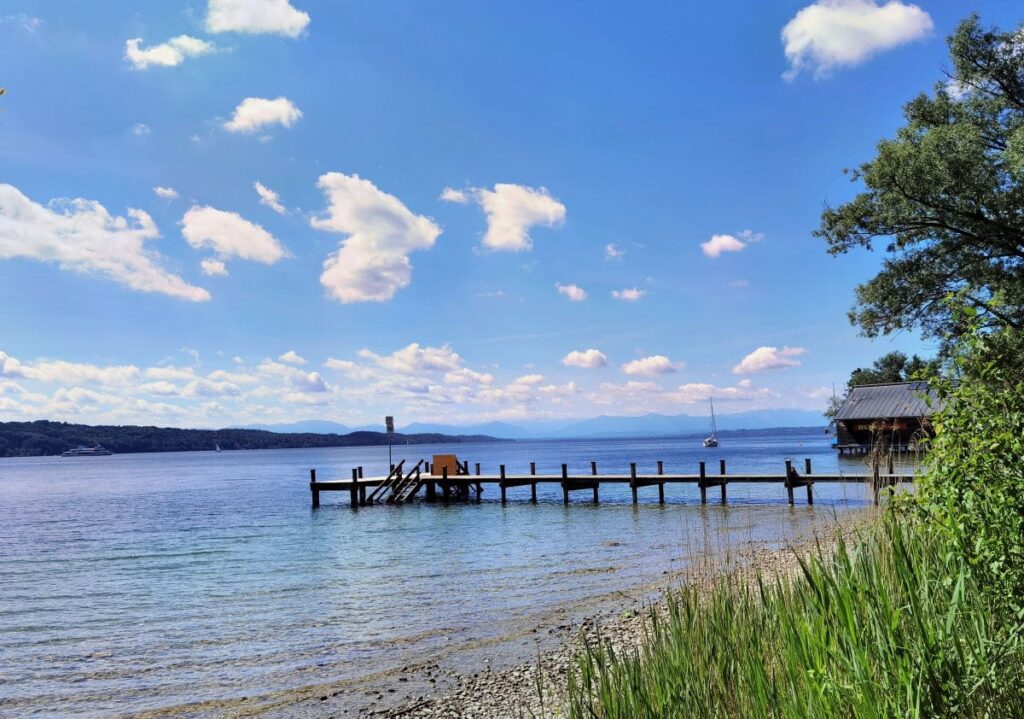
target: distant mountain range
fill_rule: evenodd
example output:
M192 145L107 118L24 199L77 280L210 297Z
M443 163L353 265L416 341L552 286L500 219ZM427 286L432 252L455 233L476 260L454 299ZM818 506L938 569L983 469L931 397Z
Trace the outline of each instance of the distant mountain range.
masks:
M453 435L486 435L505 439L675 436L707 432L710 428L710 418L706 416L651 414L639 416L605 416L573 421L527 421L520 423L493 422L464 425L416 422L397 429L404 433L437 433ZM717 423L720 430L764 429L783 427L822 427L827 423L821 412L795 409L772 409L717 415ZM287 433L324 433L343 434L355 431L381 431L382 425L351 427L327 420L307 420L288 424L247 425L248 428Z

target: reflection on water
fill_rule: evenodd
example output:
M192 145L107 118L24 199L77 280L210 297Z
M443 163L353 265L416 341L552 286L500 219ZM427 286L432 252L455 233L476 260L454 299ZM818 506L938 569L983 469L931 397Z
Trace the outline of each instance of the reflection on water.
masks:
M600 507L582 501L563 508L558 486L538 487L539 505L528 504L529 488L509 489L510 504L501 506L492 487L480 504L381 506L352 511L341 494L325 494L319 511L309 510L308 469L315 466L321 478L348 477L352 466L363 465L368 475L385 471L386 447L0 460L0 715L97 716L263 692L364 675L501 631L500 623L528 623L553 608L653 580L695 556L748 540L778 542L825 514L864 504L867 496L860 485L817 485L815 507L787 507L781 486L730 486L728 507L700 504L696 487L667 487L667 505L658 506L656 489L641 490L641 505L631 506L628 487L602 487ZM780 472L785 458L812 458L818 473L841 469L825 435L809 431L724 435L721 448L707 451L694 439L617 440L493 443L456 447L461 456L493 472L499 462L520 473L537 461L539 472L555 473L563 461L582 470L597 460L601 472L627 472L630 461L649 471L660 458L668 471L694 472L698 461L726 458L731 472ZM412 459L453 450L449 446L399 447ZM861 461L844 461L843 472L863 473Z

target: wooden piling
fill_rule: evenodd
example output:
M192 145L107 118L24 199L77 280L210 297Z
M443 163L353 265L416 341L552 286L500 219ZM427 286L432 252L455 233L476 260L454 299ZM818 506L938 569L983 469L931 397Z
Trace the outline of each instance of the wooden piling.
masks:
M530 474L531 476L536 475L536 463L534 462L530 462Z
M352 481L350 489L350 506L356 509L359 505L358 481L359 477L359 473L358 468L352 468Z
M312 509L318 508L320 504L319 491L316 487L316 469L310 469L310 484Z
M442 496L444 501L449 501L450 499L451 489L448 480L448 467L446 465L442 467Z
M807 489L807 501L808 505L813 505L814 501L813 496L813 483L810 478L812 474L812 460L809 458L805 458L805 474L807 477L806 491Z
M597 467L597 462L595 461L591 461L591 474L595 476L598 474Z
M363 480L364 476L364 470L363 466L359 466L357 467L358 471L358 478Z
M638 491L636 481L636 463L630 463L630 475L631 477L630 484L632 496L632 502L635 506L638 502Z
M785 462L785 486L787 491L788 503L790 506L794 505L794 491L791 476L792 461L787 459Z
M702 505L707 503L707 487L705 483L706 471L705 462L701 461L699 464L699 485Z
M503 464L499 466L500 476L500 484L501 501L504 505L507 501L505 481L506 474L505 465Z
M664 463L662 460L658 460L657 463L657 473L659 476L664 474Z
M721 496L720 500L723 505L727 503L727 490L726 488L727 482L725 478L726 472L726 462L724 459L720 459L720 474L722 477L720 486L721 492Z
M563 498L563 502L566 507L569 503L569 489L567 481L568 475L567 468L567 464L562 464L561 467L562 478Z

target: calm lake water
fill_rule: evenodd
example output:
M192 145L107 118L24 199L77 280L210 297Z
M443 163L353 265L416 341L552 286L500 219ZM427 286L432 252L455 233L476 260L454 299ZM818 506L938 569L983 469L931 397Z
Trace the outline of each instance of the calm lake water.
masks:
M386 471L386 447L123 455L109 457L0 459L0 716L103 716L262 693L364 675L500 633L504 625L530 622L556 607L658 579L666 569L680 569L695 553L752 540L780 542L825 515L865 505L866 493L860 485L818 485L815 507L787 506L782 486L731 485L728 506L700 505L697 487L667 487L667 505L658 506L656 489L641 490L641 505L631 506L628 487L602 487L599 508L579 498L564 508L559 487L539 487L540 505L528 504L529 487L509 490L510 504L501 506L495 488L486 489L482 503L348 509L346 493L323 494L319 511L309 509L308 469L315 466L321 479L349 477L352 466L363 465L368 476ZM670 472L696 472L697 461L727 459L730 471L782 472L784 459L812 457L816 472L864 472L861 461L838 461L824 433L813 430L724 434L720 449L702 449L698 438L579 441L531 441L395 448L396 460L452 451L492 472L503 462L511 472L523 472L533 460L541 473L557 473L562 462L582 472L596 459L602 472L628 472L629 461L650 472L659 458Z

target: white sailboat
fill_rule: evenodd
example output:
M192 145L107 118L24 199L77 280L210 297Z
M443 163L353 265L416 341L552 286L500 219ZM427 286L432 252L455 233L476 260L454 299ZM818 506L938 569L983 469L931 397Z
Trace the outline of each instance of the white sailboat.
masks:
M703 440L703 446L707 448L714 448L719 446L718 436L713 404L713 398L709 398L711 411L711 434Z

